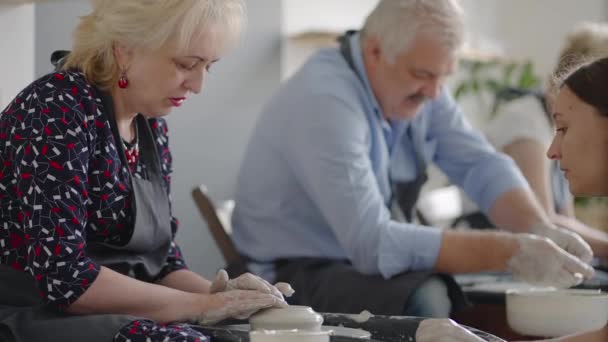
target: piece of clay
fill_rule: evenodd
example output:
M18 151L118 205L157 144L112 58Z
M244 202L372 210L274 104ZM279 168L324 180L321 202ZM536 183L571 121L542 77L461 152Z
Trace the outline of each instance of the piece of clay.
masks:
M287 330L294 329L310 331L320 331L323 320L322 316L317 313L309 307L305 306L296 306L292 305L284 308L272 308L263 310L253 316L249 319L252 330Z

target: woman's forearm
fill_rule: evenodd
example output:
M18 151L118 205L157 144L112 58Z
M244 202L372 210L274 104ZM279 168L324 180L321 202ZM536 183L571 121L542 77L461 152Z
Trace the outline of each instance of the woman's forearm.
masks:
M67 311L74 314L125 314L144 317L161 322L184 321L201 314L209 298L209 295L191 293L156 284L147 283L123 275L105 267L101 267L100 272L96 279L82 296L75 302L71 304Z
M165 286L171 288L187 292L205 294L209 293L211 282L196 273L186 269L182 269L170 273L159 281L158 280L157 284Z
M574 218L568 217L563 215L555 214L551 218L554 224L572 231L580 235L591 247L596 256L604 258L608 258L608 234L604 232L588 226Z

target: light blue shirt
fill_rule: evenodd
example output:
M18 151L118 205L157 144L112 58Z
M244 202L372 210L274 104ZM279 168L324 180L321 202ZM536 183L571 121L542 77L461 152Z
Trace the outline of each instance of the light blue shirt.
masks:
M439 97L425 104L412 120L387 123L367 81L358 34L351 38L351 47L356 69L363 79L362 83L337 49L325 49L315 54L278 92L265 107L251 138L238 178L235 210L233 214L233 237L238 250L258 263L250 263L250 269L270 280L273 276L271 262L279 258L312 257L350 260L357 270L366 274L380 274L387 278L402 272L429 269L435 264L441 243L441 229L390 220L391 182L412 180L417 176L416 160L412 145L405 132L409 124L421 136L424 157L428 164L433 162L483 210L487 211L501 194L512 189L527 187L525 180L511 159L496 152L486 140L468 124L446 89Z

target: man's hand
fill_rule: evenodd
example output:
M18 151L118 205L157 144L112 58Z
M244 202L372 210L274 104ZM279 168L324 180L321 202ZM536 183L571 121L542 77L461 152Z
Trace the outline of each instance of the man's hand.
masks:
M518 249L508 261L507 266L508 270L517 278L528 283L541 286L552 286L560 288L566 288L574 286L581 283L584 278L589 278L594 275L594 271L592 267L559 247L551 240L547 238L529 234L517 234L515 238L518 240Z

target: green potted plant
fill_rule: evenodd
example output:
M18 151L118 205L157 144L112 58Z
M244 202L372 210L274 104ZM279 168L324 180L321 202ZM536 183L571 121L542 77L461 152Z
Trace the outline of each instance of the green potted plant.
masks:
M527 90L538 90L541 84L540 78L535 73L532 61L510 61L495 57L490 58L463 58L461 61L461 67L464 72L464 79L455 85L454 96L455 100L458 101L467 96L475 96L481 109L486 107L490 119L496 115L502 105L520 96L517 92L509 92L504 90L512 89ZM488 102L488 94L491 100Z

